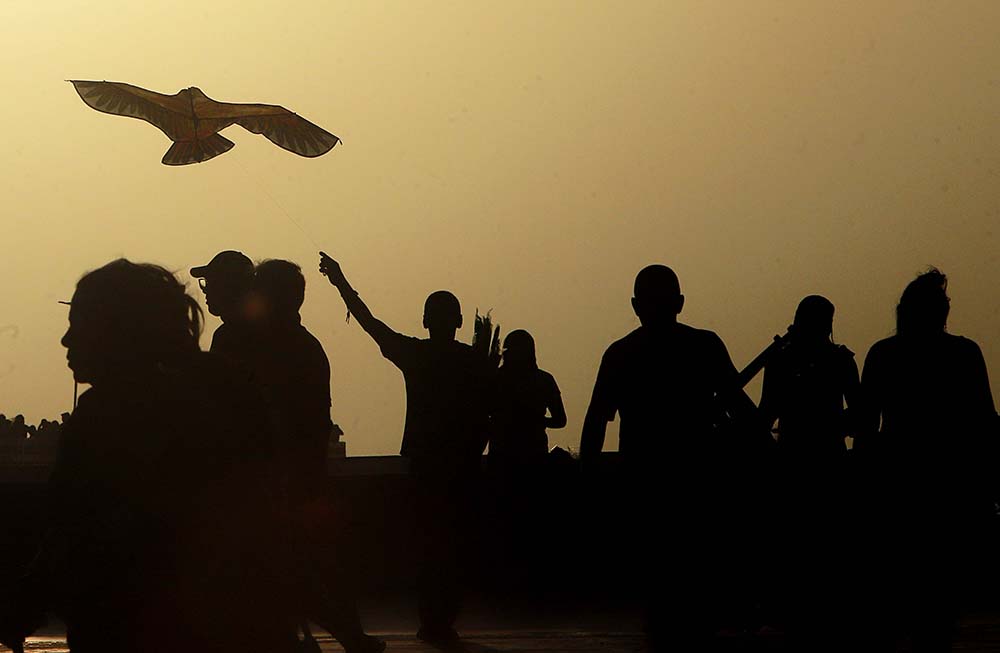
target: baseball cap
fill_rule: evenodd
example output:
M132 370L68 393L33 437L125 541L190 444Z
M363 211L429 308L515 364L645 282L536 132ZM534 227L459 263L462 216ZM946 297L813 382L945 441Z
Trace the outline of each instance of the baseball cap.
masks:
M201 278L226 275L231 276L252 275L254 268L252 260L241 252L232 250L226 250L215 255L208 264L191 268L190 273L192 277Z

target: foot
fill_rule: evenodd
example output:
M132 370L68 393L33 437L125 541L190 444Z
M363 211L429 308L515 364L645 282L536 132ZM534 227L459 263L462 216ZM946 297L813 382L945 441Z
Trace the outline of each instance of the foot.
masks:
M416 635L418 639L432 645L448 644L452 644L460 640L458 633L451 626L432 627L422 626L418 631Z
M24 653L24 640L20 640L12 638L9 639L5 638L2 640L0 640L0 645L4 646L8 648L14 653Z
M360 641L355 645L348 647L345 646L345 653L382 653L386 648L386 644L383 640L371 635L363 635Z
M321 653L321 648L317 640L311 636L307 636L298 642L297 653Z

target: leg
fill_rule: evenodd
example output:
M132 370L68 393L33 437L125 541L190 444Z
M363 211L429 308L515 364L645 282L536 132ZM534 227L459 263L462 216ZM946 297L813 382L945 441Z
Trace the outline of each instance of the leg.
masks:
M423 532L423 547L421 565L418 577L419 607L421 631L439 639L455 638L454 625L460 611L464 571L464 553L461 546L467 535L473 485L467 478L424 478L417 481Z

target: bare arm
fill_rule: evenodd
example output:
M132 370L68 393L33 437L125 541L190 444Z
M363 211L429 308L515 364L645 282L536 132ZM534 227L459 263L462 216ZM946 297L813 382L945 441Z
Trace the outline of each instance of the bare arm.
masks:
M778 416L779 391L777 374L775 369L770 366L766 366L764 370L763 382L759 407L759 411L762 423L769 431L773 428Z
M854 438L858 430L857 419L854 413L860 411L861 397L861 389L860 378L857 364L852 355L845 364L844 395L844 399L846 406L847 421L845 426L847 432L844 434Z
M742 426L751 437L760 437L762 443L773 446L774 442L771 432L772 421L765 424L767 417L763 418L757 406L744 390L744 385L724 343L717 335L713 334L717 349L716 354L716 362L718 378L718 386L721 390L718 395L721 404L736 423Z
M341 270L339 263L321 251L320 272L326 276L332 285L338 289L349 311L365 331L381 347L396 334L392 329L374 316L355 290L351 286Z
M604 416L591 405L587 412L584 422L581 438L580 449L580 455L582 460L587 461L598 458L603 448L608 421Z
M580 449L581 460L585 462L599 458L604 445L608 423L613 420L617 410L617 402L615 398L617 393L617 384L614 371L615 367L612 357L606 352L601 362L590 403L585 418L581 436Z
M880 430L881 420L881 387L882 363L879 357L880 350L877 343L869 351L862 368L859 389L853 408L849 402L848 404L854 430L854 449L862 449L870 443Z
M564 406L561 398L561 394L556 393L553 398L548 408L550 415L545 418L545 427L555 429L565 428L567 422L567 418Z
M971 379L973 392L971 394L977 417L984 418L990 423L996 418L996 409L994 404L987 366L980 347L974 342L970 340L973 350L971 370Z

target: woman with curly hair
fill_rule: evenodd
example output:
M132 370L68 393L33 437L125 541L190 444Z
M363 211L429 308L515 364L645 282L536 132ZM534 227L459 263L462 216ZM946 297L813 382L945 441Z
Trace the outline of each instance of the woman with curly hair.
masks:
M950 306L946 275L933 267L907 284L896 309L896 334L874 344L866 357L861 382L864 411L857 445L864 454L868 481L869 531L864 534L867 543L858 557L870 563L870 579L877 589L868 596L892 596L890 615L881 614L884 622L895 616L894 624L914 641L914 650L948 650L958 608L968 599L973 580L984 578L986 534L993 514L995 449L993 443L996 415L984 356L975 341L946 331Z
M268 495L269 426L253 389L221 361L199 350L202 315L197 303L169 271L157 266L118 259L82 277L71 302L68 330L62 340L75 381L90 384L65 428L49 486L52 521L32 577L44 588L45 607L65 621L71 651L282 651L289 643L276 569L266 562L275 544L265 541L275 509Z

